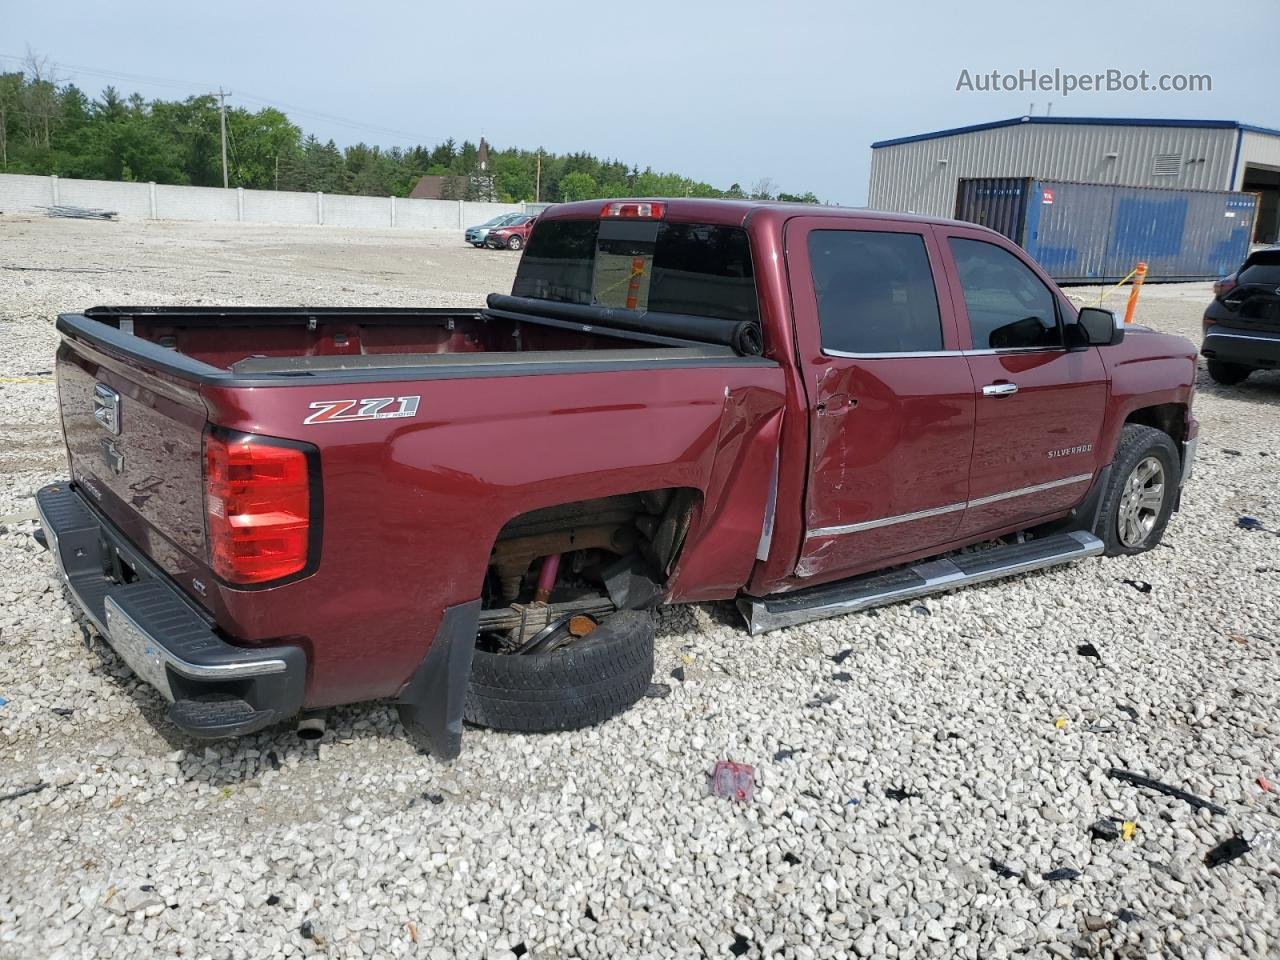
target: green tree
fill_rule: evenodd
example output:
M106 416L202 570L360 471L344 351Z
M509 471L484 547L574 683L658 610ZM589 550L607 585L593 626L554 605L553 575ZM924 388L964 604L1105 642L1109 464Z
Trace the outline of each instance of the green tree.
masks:
M599 185L591 175L580 171L575 171L567 174L559 182L560 199L566 202L600 197L601 193Z

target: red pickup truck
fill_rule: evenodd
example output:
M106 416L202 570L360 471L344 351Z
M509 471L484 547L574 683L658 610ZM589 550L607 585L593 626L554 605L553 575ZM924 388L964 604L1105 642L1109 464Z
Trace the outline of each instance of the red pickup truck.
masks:
M654 604L735 599L753 633L1100 554L1134 554L1158 543L1191 468L1198 426L1191 412L1196 349L1184 338L1120 326L1107 311L1074 308L1038 266L1002 236L973 224L800 205L685 199L560 204L541 216L520 261L512 295L490 295L486 309L104 307L58 317L57 380L71 477L37 493L44 536L78 602L124 660L170 702L169 719L198 738L242 734L326 705L395 697L408 732L443 758L459 753L463 720L514 730L562 729L602 720L640 698L652 680Z

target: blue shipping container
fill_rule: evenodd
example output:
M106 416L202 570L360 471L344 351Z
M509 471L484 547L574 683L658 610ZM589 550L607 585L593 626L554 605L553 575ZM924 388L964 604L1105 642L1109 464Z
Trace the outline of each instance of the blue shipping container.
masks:
M1211 280L1234 271L1247 255L1255 227L1256 195L1247 193L1181 190L1013 178L961 179L957 192L956 217L992 228L1020 244L1057 281L1067 283L1117 282L1130 273L1139 261L1148 263L1147 281Z

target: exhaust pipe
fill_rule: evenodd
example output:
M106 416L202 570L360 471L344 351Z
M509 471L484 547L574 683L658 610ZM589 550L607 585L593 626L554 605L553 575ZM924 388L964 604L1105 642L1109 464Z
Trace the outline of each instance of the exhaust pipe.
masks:
M297 725L297 734L299 738L308 741L315 741L322 738L326 729L326 723L324 715L320 713L312 713L302 716Z

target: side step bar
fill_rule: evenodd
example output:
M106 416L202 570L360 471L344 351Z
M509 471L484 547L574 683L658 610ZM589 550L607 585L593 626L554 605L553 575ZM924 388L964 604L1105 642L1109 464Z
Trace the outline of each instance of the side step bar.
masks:
M932 560L907 568L866 575L790 593L761 598L743 596L737 602L752 635L815 620L846 614L994 579L1006 577L1101 554L1106 545L1089 532L1071 531L1023 543Z

